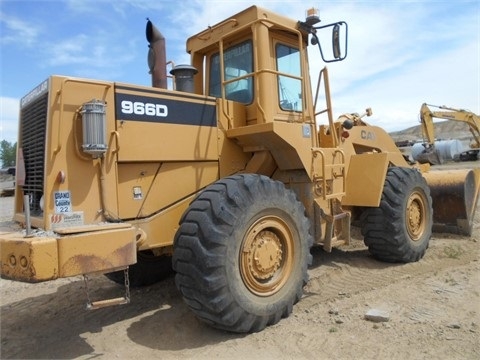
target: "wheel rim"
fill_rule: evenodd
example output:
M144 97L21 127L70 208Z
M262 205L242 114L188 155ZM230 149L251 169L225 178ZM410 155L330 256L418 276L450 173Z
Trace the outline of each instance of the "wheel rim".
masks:
M242 243L240 257L240 272L243 281L248 290L257 295L262 296L269 296L279 291L287 281L292 271L294 242L292 234L287 224L280 218L273 216L267 216L259 219L250 227Z
M412 240L416 241L420 240L426 228L426 209L425 200L421 193L415 192L411 194L408 200L406 210L406 220L407 230Z

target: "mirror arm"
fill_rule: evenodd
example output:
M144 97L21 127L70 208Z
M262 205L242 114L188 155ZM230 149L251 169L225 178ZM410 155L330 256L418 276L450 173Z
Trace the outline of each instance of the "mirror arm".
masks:
M335 59L331 60L325 59L321 48L320 42L317 37L316 34L314 35L318 44L319 50L323 61L327 63L335 62L344 60L346 58L348 50L348 25L347 23L343 21L339 21L339 22L329 24L321 26L316 27L312 27L316 33L317 29L318 30L329 27L338 27L338 30L341 25L345 25L345 40L344 44L345 48L345 53L342 57L340 53L338 58L334 55ZM310 33L314 34L313 32Z
M306 23L307 22L298 21L297 24L298 29L312 35L312 45L317 45L321 56L323 61L326 63L341 61L345 59L347 55L348 37L348 25L346 22L342 21L337 22L321 26L313 26ZM338 36L340 26L345 25L345 44L344 42L345 50L345 54L342 56L338 45L337 48L338 52L334 50L334 59L332 60L325 59L321 45L317 35L317 30L323 29L329 27L334 27L334 35L336 32L337 36L336 40L339 46L339 35Z

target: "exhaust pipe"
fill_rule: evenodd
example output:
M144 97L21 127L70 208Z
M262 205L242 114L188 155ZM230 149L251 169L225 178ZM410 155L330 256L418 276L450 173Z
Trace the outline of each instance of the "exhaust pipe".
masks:
M146 38L149 43L148 60L148 64L152 80L152 87L167 89L166 53L165 39L161 33L153 24L149 19L147 19L146 32Z

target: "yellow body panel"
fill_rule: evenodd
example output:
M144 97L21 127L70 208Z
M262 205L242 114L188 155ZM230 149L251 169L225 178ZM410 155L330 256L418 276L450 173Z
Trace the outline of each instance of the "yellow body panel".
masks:
M105 230L100 232L90 233L80 233L62 237L58 239L58 255L59 277L65 277L90 273L94 272L110 271L113 269L125 267L136 262L136 248L135 244L132 240L134 237L134 228L130 226L123 229Z
M142 218L150 216L195 193L200 189L205 187L218 179L218 162L195 162L152 164L153 163L139 164L133 164L125 163L119 164L119 182L118 186L119 202L119 216L124 219Z
M82 134L81 117L79 111L82 104L93 99L100 99L110 104L114 104L114 84L110 82L104 82L56 76L51 76L49 80L48 109L46 124L46 138L43 151L45 155L44 170L44 187L43 191L44 211L40 214L32 214L32 225L47 230L52 230L52 215L56 214L55 199L55 193L75 189L71 197L72 211L82 211L83 224L95 223L103 220L98 216L102 208L99 184L101 175L100 166L101 161L81 152ZM108 151L105 156L105 171L108 175L105 180L104 189L108 203L109 210L116 214L117 206L115 190L117 181L115 167L115 155L114 151ZM17 183L15 207L15 220L24 222L23 211L23 187ZM114 134L114 111L107 111L107 134ZM22 127L19 131L19 148L23 148L22 137ZM114 140L111 135L109 142ZM25 154L30 149L24 149Z
M230 138L236 139L239 145L243 147L245 151L260 151L268 149L276 161L278 166L283 170L301 169L304 168L309 169L311 164L312 154L311 149L312 147L311 128L309 124L281 122L279 121L242 127L228 130L226 135Z
M58 278L58 252L56 239L51 237L33 238L23 238L19 233L0 234L2 241L0 242L1 262L1 266L2 276L15 280L34 282L54 279Z
M391 165L403 167L409 167L411 166L405 159L393 140L385 130L377 126L368 125L366 126L354 126L352 129L348 130L349 135L348 138L343 139L340 146L346 152L347 158L347 170L350 162L348 159L349 155L368 153L381 153L388 154L388 161ZM372 163L374 158L372 157Z
M45 236L23 237L21 233L0 234L1 270L4 277L16 280L31 282L36 282L89 273L107 271L128 266L136 262L136 248L132 238L134 238L134 228L124 224L124 228L91 232L85 232L68 236L59 237Z
M194 197L194 195L190 196L190 197L183 199L166 209L146 219L137 220L132 222L135 226L147 235L145 239L139 242L138 247L139 250L157 249L168 247L173 244L174 237L179 225L179 221L181 217ZM162 253L165 251L160 251L158 252Z
M119 160L127 162L140 161L162 161L167 160L172 161L205 160L218 160L217 137L217 128L196 127L198 128L186 126L170 124L136 124L124 123L119 125L118 130L121 149L119 153ZM162 134L160 139L158 134Z
M187 95L183 93L162 89L154 89L145 87L122 84L116 84L117 117L116 126L120 147L118 154L118 161L122 162L143 161L177 161L200 160L218 160L217 135L217 127L208 121L215 121L215 99L191 94ZM179 110L183 108L193 109L185 113L179 112L174 119L178 123L162 122L162 117L153 117L152 121L148 121L144 118L140 121L128 121L128 115L122 115L121 99L137 99L143 102L157 102L165 107L165 119L174 109ZM210 116L206 117L203 113L210 109Z
M351 156L346 181L346 196L342 199L342 204L348 206L362 206L377 207L380 203L384 183L388 165L388 155L384 153L367 153L365 154L355 155Z

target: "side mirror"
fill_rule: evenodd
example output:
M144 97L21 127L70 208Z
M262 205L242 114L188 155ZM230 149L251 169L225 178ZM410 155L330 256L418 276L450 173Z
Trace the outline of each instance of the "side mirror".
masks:
M336 23L333 27L332 32L332 44L333 54L335 59L339 59L341 57L340 40L340 25Z
M311 41L311 45L318 45L323 61L327 63L332 62L341 61L345 59L347 55L348 35L348 26L346 22L342 21L318 27L311 27L312 31L309 32L312 36ZM328 37L331 36L331 42L332 46L331 50L322 48L322 44L328 44ZM332 28L331 33L326 30Z

